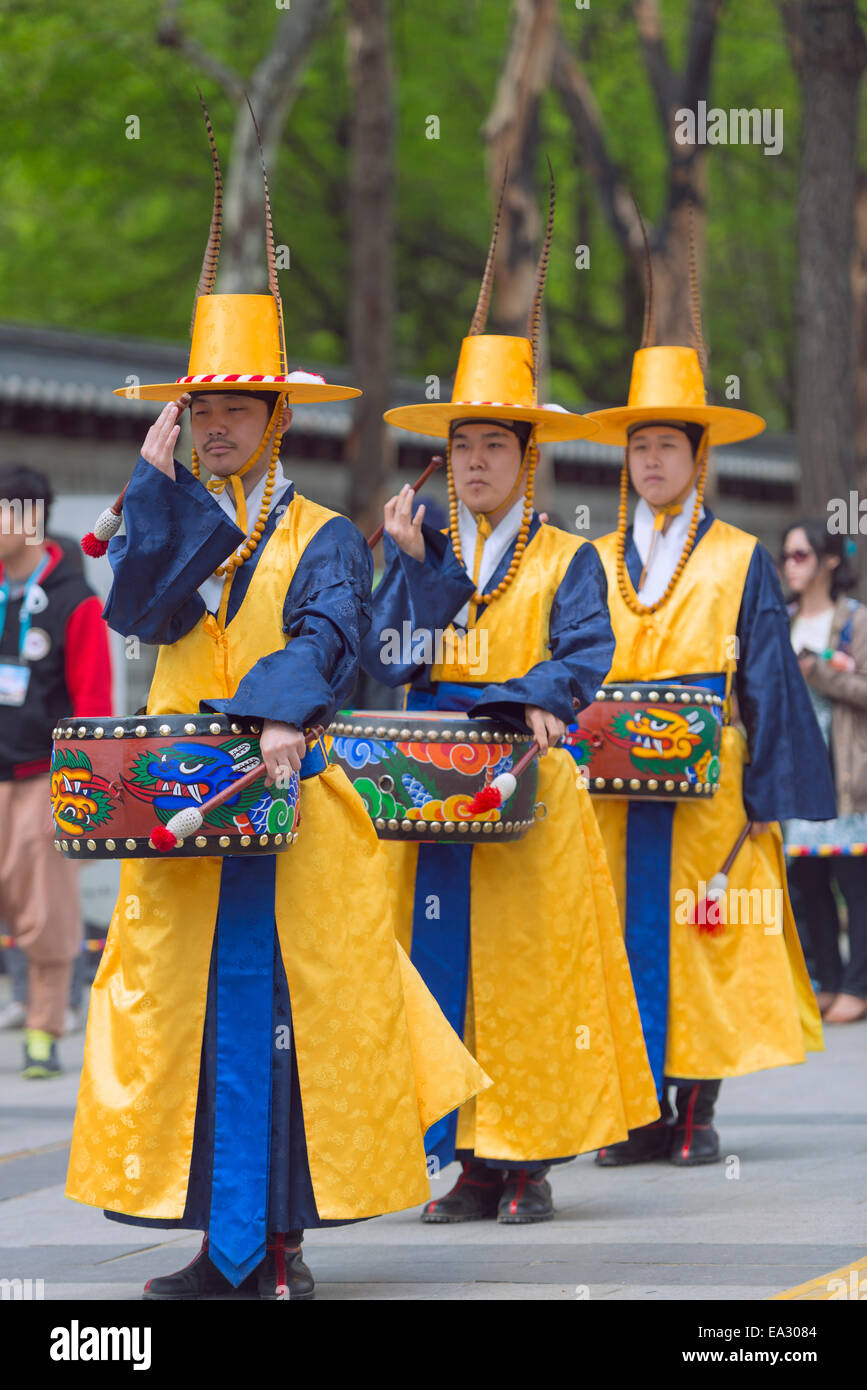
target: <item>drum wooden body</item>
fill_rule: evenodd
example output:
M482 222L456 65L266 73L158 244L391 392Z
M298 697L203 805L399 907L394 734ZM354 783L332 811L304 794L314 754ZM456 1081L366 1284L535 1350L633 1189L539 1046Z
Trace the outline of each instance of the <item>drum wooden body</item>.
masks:
M593 795L627 797L633 799L689 799L714 795L719 784L721 735L724 703L720 697L701 687L650 682L607 685L599 690L592 704L585 708L563 741L585 774L589 790Z
M502 772L511 771L531 740L488 719L471 719L461 713L437 711L376 711L354 710L341 712L330 730L329 760L342 767L361 796L380 839L456 843L517 840L534 824L538 773L535 761L518 777L516 791L500 808L470 816L469 805L476 793Z
M55 827L55 847L71 858L165 858L275 853L290 848L299 820L299 779L295 774L285 788L265 787L263 774L249 787L208 814L202 828L166 854L154 849L149 837L154 827L165 823L180 809L198 806L250 770L260 759L258 721L199 714L150 717L72 719L55 729L50 775L50 790Z

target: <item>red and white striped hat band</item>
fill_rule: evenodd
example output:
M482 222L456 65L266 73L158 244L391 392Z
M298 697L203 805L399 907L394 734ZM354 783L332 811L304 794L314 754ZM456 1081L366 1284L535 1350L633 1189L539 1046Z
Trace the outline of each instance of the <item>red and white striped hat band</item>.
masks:
M176 378L176 384L183 385L206 383L239 383L290 384L296 382L304 382L326 384L326 378L320 374L298 370L286 375L230 374L201 374Z

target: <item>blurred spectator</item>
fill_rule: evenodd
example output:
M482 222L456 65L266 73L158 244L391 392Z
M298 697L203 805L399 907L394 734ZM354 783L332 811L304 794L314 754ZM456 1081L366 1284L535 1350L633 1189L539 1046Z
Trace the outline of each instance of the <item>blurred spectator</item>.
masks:
M84 717L111 714L111 676L107 629L101 616L102 604L86 584L79 564L65 556L62 546L45 536L53 492L45 475L20 465L0 471L0 829L0 915L28 961L28 993L24 1048L24 1077L37 1078L60 1074L56 1040L62 1035L74 963L81 949L82 929L76 866L57 853L49 792L50 734L62 715Z
M867 858L846 852L854 846L867 845L867 608L845 594L855 583L849 564L846 537L829 534L825 521L807 520L791 524L782 536L781 568L791 596L791 638L829 751L837 797L839 817L827 822L789 821L784 828L787 845L839 846L845 853L831 857L792 857L789 862L789 880L794 889L793 901L807 959L818 985L817 999L826 1023L852 1022L867 1017ZM849 959L844 968L839 947L840 925L833 887L835 881L847 904Z

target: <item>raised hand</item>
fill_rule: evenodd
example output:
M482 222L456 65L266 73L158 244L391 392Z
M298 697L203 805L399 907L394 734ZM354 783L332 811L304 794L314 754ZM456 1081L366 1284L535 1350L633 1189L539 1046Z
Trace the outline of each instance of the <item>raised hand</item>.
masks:
M407 483L397 496L386 502L384 510L385 522L385 531L391 536L402 551L421 562L425 559L425 544L421 528L425 511L425 504L420 504L414 518L411 511L414 494L412 487Z
M180 418L185 408L189 405L191 398L190 394L184 394L175 402L168 403L149 430L141 450L141 456L173 480L175 479L174 456L174 448L180 433Z

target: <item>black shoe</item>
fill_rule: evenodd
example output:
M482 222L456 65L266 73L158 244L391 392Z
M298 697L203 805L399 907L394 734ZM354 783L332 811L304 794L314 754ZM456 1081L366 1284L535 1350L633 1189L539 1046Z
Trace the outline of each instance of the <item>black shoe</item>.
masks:
M554 1215L551 1186L546 1178L548 1167L531 1169L510 1170L507 1175L504 1190L498 1206L497 1219L499 1224L527 1224L551 1220Z
M244 1280L239 1289L235 1288L210 1259L208 1253L208 1238L206 1234L200 1251L186 1267L170 1275L153 1278L147 1282L142 1296L143 1300L194 1300L230 1296L237 1293L252 1291L255 1287L255 1271Z
M426 1223L445 1223L469 1221L495 1217L504 1186L504 1179L501 1170L489 1168L482 1164L463 1161L461 1176L449 1193L428 1203L421 1214L421 1220Z
M286 1237L277 1235L268 1239L266 1259L254 1271L259 1299L272 1301L293 1300L312 1300L314 1296L314 1278L303 1260L300 1248L292 1250L294 1240L289 1242L290 1248L286 1248Z
M671 1142L671 1124L664 1118L650 1124L630 1130L627 1140L599 1149L594 1162L599 1166L622 1166L652 1161L669 1157Z
M677 1090L677 1120L672 1130L669 1156L671 1163L677 1166L694 1166L717 1161L720 1156L719 1136L711 1123L721 1084L719 1080L704 1080L684 1083Z

